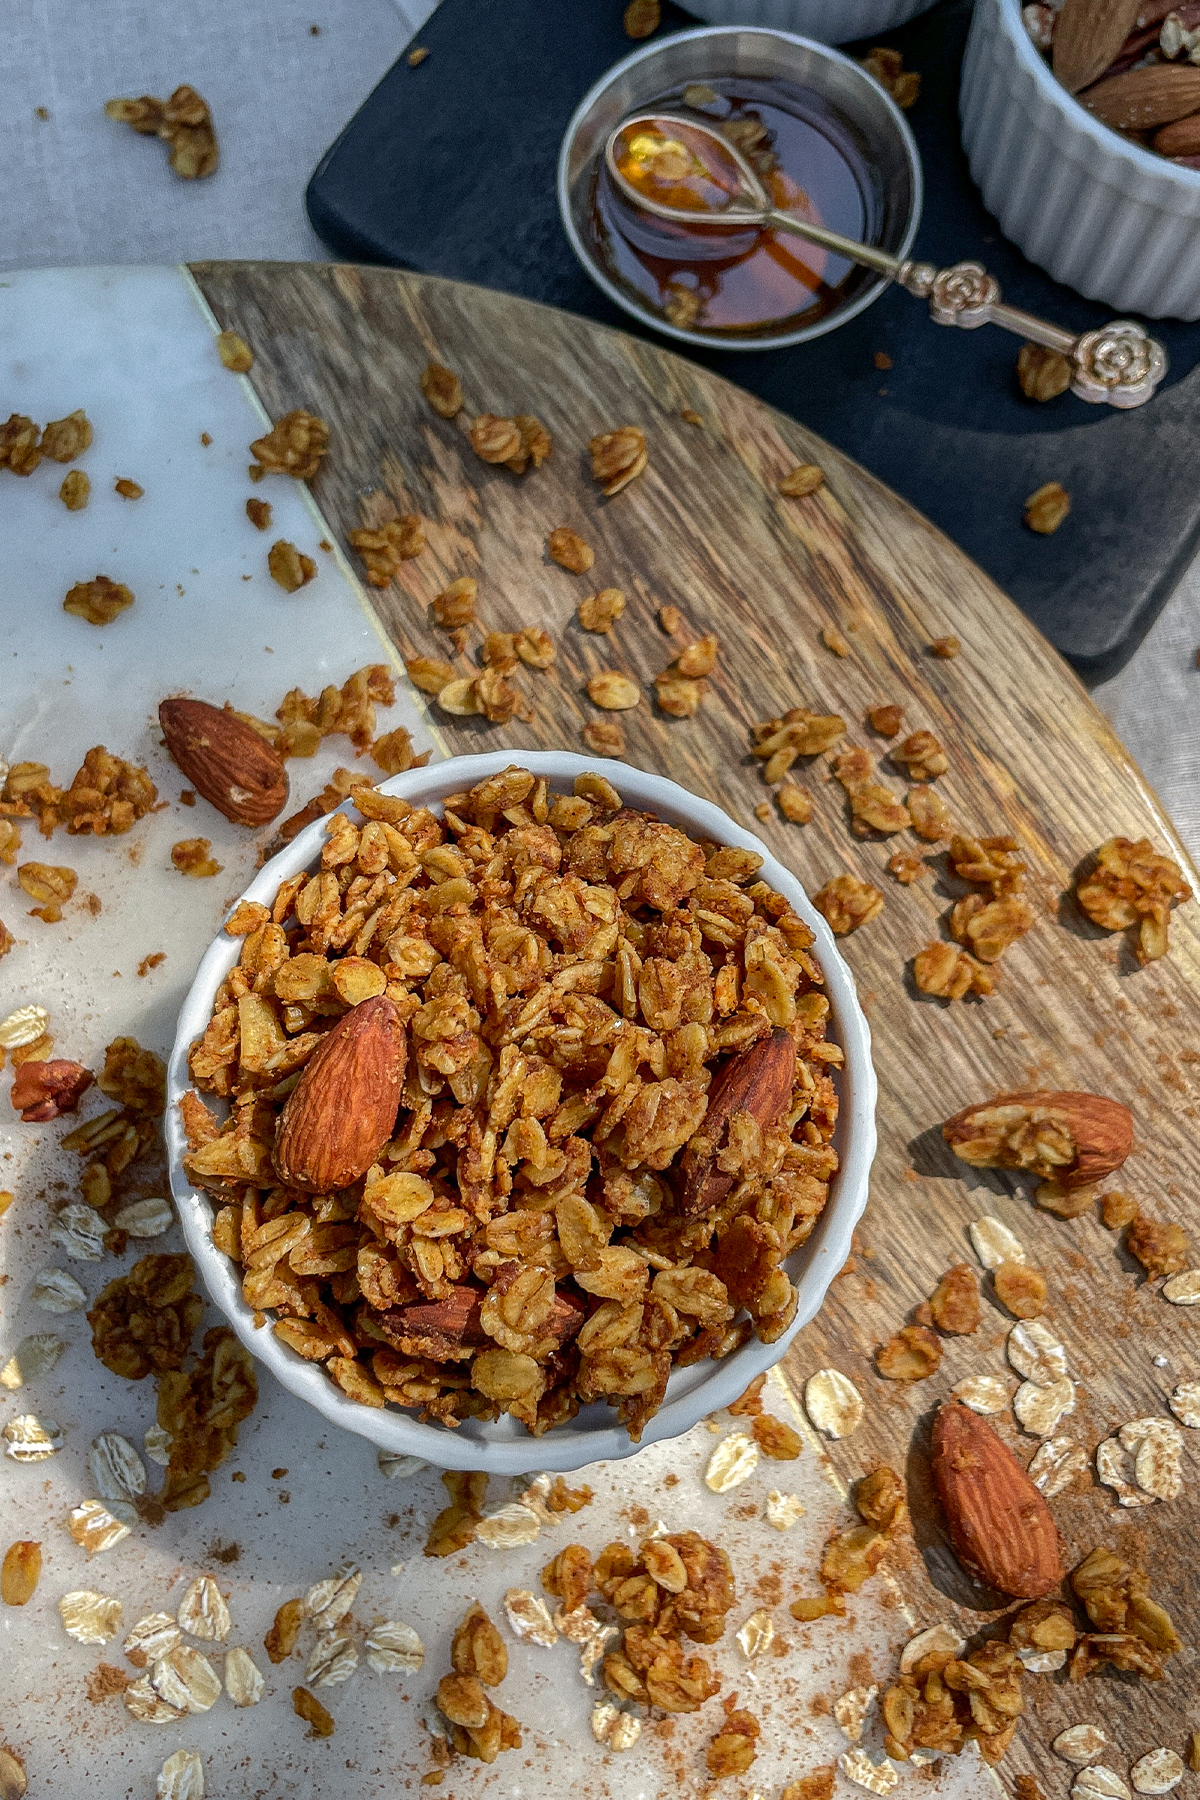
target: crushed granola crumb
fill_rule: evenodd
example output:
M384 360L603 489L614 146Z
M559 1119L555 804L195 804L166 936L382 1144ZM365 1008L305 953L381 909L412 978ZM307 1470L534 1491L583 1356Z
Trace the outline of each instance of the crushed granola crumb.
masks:
M929 646L930 653L938 658L949 660L959 655L961 651L961 642L955 635L947 635L933 640Z
M89 478L84 471L76 469L68 472L60 485L59 496L67 510L76 511L84 509L90 497L91 485Z
M1069 513L1071 504L1069 495L1059 482L1053 481L1044 484L1025 500L1024 524L1032 531L1040 535L1050 535L1060 527Z
M594 435L589 444L592 474L606 499L613 497L645 469L649 457L643 431L635 427L623 427L611 432ZM633 4L642 4L644 0L633 0ZM645 4L652 4L655 0L645 0Z
M431 361L423 371L420 378L421 390L432 409L445 419L453 418L463 407L463 391L458 377L445 366Z
M568 527L559 527L551 531L547 538L547 550L551 560L569 572L575 574L583 574L593 567L595 559L594 551L577 532Z
M315 578L318 569L314 560L301 552L288 540L277 540L268 551L268 569L273 580L288 593L294 593Z
M69 590L63 601L63 610L97 626L102 626L112 622L120 613L134 604L134 595L126 585L114 582L105 575L97 575L92 581L78 583Z
M843 874L829 880L812 898L813 905L821 912L835 935L846 935L874 919L883 910L884 896L881 890L851 874Z
M202 837L177 841L171 848L170 857L173 865L180 873L197 878L209 878L221 872L223 865L210 857L211 841Z
M787 497L806 497L816 492L824 485L825 479L823 470L816 464L802 464L795 467L778 481L778 492Z
M114 490L120 496L128 500L134 500L143 497L144 489L136 482L131 479L122 477L114 480Z
M169 165L181 178L190 180L211 176L218 168L219 150L208 105L190 86L180 85L165 102L148 96L137 99L115 99L107 102L104 111L109 118L129 124L138 134L156 136L170 146Z

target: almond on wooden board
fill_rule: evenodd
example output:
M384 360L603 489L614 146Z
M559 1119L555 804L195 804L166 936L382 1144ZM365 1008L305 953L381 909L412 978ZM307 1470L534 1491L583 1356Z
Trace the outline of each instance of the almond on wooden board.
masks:
M399 1106L406 1063L406 1040L396 1006L381 994L358 1004L339 1020L312 1055L280 1115L274 1151L275 1167L285 1184L324 1194L344 1188L365 1174L391 1135Z
M796 1067L795 1043L787 1031L777 1027L769 1035L731 1057L717 1073L710 1091L707 1113L697 1136L703 1147L698 1152L689 1145L682 1154L678 1192L679 1213L685 1219L699 1216L720 1203L732 1187L735 1177L715 1167L724 1131L733 1112L749 1111L764 1130L777 1123L790 1100Z
M1179 120L1200 109L1200 68L1186 65L1165 64L1128 71L1099 82L1080 96L1080 103L1101 122L1112 127L1136 130L1149 129Z
M1116 58L1130 32L1134 29L1142 0L1064 0L1054 31L1052 65L1054 76L1069 92L1076 93L1098 79Z
M1087 1185L1109 1176L1125 1162L1132 1148L1132 1119L1127 1107L1118 1101L1081 1091L1027 1090L1003 1094L964 1109L945 1122L942 1136L957 1156L971 1166L1025 1168L1067 1190ZM1045 1154L1039 1152L1039 1136L1045 1142Z
M982 1419L954 1399L942 1404L933 1427L932 1466L934 1481L955 1552L968 1572L1001 1592L1017 1598L1038 1599L1047 1593L1063 1579L1061 1545L1054 1521L1045 1500L1010 1450Z
M233 712L193 699L173 696L159 704L159 717L168 751L194 788L232 822L252 826L266 824L282 810L288 795L288 778L279 752Z

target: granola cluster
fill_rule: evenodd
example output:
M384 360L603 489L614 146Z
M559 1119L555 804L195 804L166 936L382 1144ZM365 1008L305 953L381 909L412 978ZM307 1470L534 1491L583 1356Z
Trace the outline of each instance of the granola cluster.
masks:
M190 1178L222 1198L213 1240L244 1269L243 1293L253 1309L276 1314L276 1333L366 1405L397 1404L448 1424L507 1412L538 1434L598 1399L613 1405L635 1439L661 1403L672 1366L727 1354L752 1334L771 1342L788 1328L797 1300L783 1263L808 1236L828 1197L841 1051L825 1039L828 1009L807 926L757 875L759 856L703 843L626 807L602 775L582 775L568 795L516 767L446 801L444 818L364 787L354 792L364 823L335 816L318 873L290 878L271 907L241 904L225 927L245 942L189 1062L196 1087L231 1103L223 1126L195 1094L183 1102ZM395 1132L365 1176L337 1192L316 1195L280 1185L271 1156L279 1113L325 1033L355 1005L386 994L407 1034L407 1069ZM711 1085L764 1041L794 1057L770 1103L750 1090L704 1134ZM678 1199L696 1166L709 1171L700 1212Z
M199 179L215 174L219 161L219 152L211 115L206 102L189 85L181 85L164 101L148 96L109 100L104 109L108 117L127 124L140 135L156 136L169 145L169 165L183 179Z
M14 763L0 788L0 856L11 837L5 823L26 818L36 818L42 835L50 837L58 826L64 826L70 834L91 833L95 835L126 832L155 805L157 790L144 768L115 756L101 745L89 750L67 789L61 789L51 782L48 766L35 762Z
M479 1603L473 1604L455 1632L451 1644L451 1672L440 1679L436 1696L438 1708L447 1722L450 1742L456 1752L491 1764L501 1751L522 1747L522 1737L517 1721L492 1703L485 1690L502 1682L508 1673L508 1658L505 1643Z
M1175 860L1154 850L1149 840L1114 837L1103 843L1095 853L1093 866L1077 881L1076 896L1081 909L1092 922L1108 932L1137 927L1133 950L1142 966L1165 955L1168 948L1168 926L1172 906L1192 898L1192 890Z
M62 464L73 461L91 445L93 434L91 425L81 409L61 419L49 422L42 430L29 416L12 414L0 428L0 470L7 469L16 476L30 476L45 458Z

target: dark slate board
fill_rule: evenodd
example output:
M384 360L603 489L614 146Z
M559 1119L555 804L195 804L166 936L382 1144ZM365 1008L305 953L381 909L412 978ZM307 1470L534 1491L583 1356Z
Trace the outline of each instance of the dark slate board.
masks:
M1152 321L1171 358L1171 374L1149 405L1125 414L1065 396L1046 406L1024 400L1014 379L1017 340L991 327L969 333L932 325L922 304L893 288L862 316L809 346L752 353L694 352L698 360L802 421L873 472L955 539L1007 592L1088 681L1112 675L1128 660L1186 567L1200 537L1200 483L1193 472L1200 441L1200 325ZM395 265L501 288L637 332L640 328L596 289L577 263L560 226L553 183L561 135L579 98L604 70L629 52L618 0L444 0L418 39L431 54L416 70L399 60L317 166L306 195L315 230L339 257ZM914 254L939 265L976 257L997 276L1006 299L1075 330L1100 324L1110 313L1055 283L1003 241L972 186L960 145L955 103L970 0L944 0L935 10L886 38L924 78L920 100L908 115L924 159L928 195ZM1061 480L1073 497L1072 513L1053 538L1036 537L1021 525L1024 496L1049 479ZM662 31L696 23L668 2ZM892 356L894 367L882 375L873 364L877 350Z

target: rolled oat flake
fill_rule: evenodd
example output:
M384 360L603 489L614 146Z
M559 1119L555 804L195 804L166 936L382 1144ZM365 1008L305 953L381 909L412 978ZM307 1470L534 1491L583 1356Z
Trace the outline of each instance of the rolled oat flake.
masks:
M987 1375L978 1375L961 1380L952 1390L953 1394L972 1411L982 1415L991 1415L1002 1411L1008 1406L1009 1392L1006 1383L999 1377Z
M1174 1751L1165 1747L1158 1747L1143 1755L1133 1766L1131 1772L1132 1785L1138 1793L1149 1795L1162 1795L1172 1790L1184 1776L1184 1764L1182 1758Z
M264 1679L249 1653L244 1648L236 1647L226 1651L224 1665L224 1682L225 1690L234 1706L241 1708L256 1705L261 1699L265 1687Z
M1173 1304L1186 1306L1200 1303L1200 1267L1171 1276L1164 1284L1162 1291L1163 1297Z
M1079 1766L1095 1763L1109 1746L1109 1738L1103 1728L1094 1724L1082 1723L1064 1730L1053 1741L1052 1748L1062 1758Z
M1200 1381L1179 1384L1169 1397L1169 1404L1177 1419L1185 1426L1191 1428L1200 1428Z
M212 1642L225 1639L229 1634L232 1623L227 1604L215 1580L210 1575L201 1575L192 1582L180 1601L177 1616L180 1628L199 1640Z
M899 1784L899 1772L897 1766L888 1760L876 1765L865 1749L856 1748L841 1754L838 1760L843 1773L854 1783L878 1795L887 1794Z
M40 1308L51 1313L60 1314L83 1309L87 1304L86 1292L79 1283L69 1272L55 1268L42 1270L35 1279L31 1292L31 1298Z
M0 1434L5 1438L5 1454L18 1463L32 1463L47 1459L62 1450L63 1440L61 1429L55 1420L30 1413L19 1415L8 1421Z
M825 1368L818 1371L806 1381L804 1392L805 1409L812 1425L830 1438L841 1439L851 1434L863 1420L865 1403L854 1385L842 1372L832 1368Z
M12 1391L51 1371L57 1363L66 1348L65 1341L52 1333L37 1333L22 1338L6 1363L0 1369L0 1386Z
M709 1489L716 1493L726 1493L749 1478L757 1466L759 1458L759 1445L747 1434L735 1432L723 1440L712 1453L705 1472L704 1480Z
M1124 1781L1108 1765L1096 1764L1080 1771L1072 1783L1071 1793L1075 1800L1130 1800L1130 1792Z
M1006 1348L1007 1357L1012 1367L1028 1380L1042 1386L1047 1386L1067 1375L1066 1353L1062 1344L1040 1320L1019 1321L1009 1333Z
M175 1752L164 1761L156 1783L156 1800L202 1800L205 1792L202 1759L197 1751L182 1749Z
M93 1441L88 1454L89 1469L98 1495L106 1501L134 1500L146 1492L147 1476L144 1464L136 1449L126 1438L115 1432L103 1432Z
M1006 1260L1024 1264L1028 1254L1018 1238L996 1216L986 1215L968 1224L968 1234L978 1259L986 1269L993 1270Z

